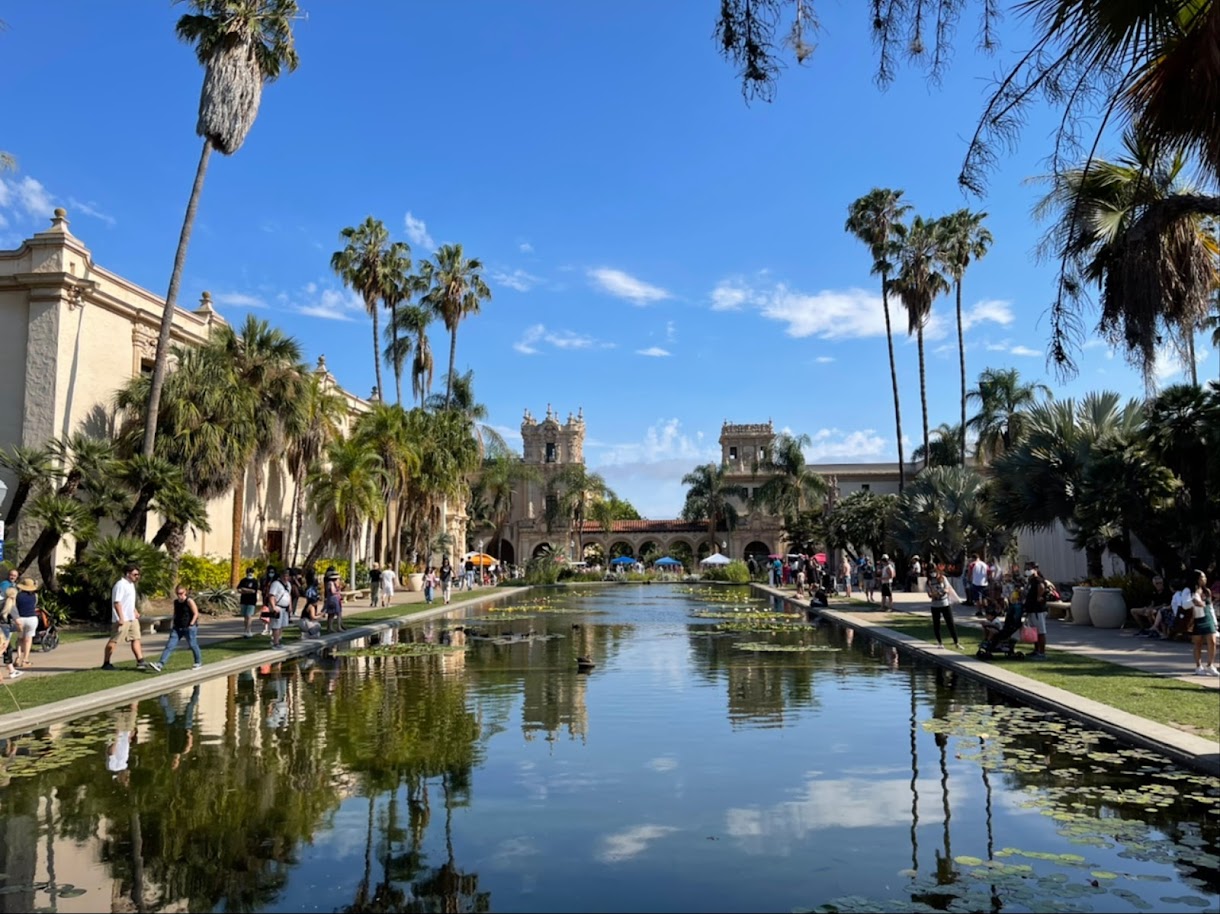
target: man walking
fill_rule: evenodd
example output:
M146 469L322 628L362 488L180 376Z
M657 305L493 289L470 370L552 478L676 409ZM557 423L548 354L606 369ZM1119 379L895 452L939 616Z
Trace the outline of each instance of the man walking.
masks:
M254 576L254 568L246 568L246 575L238 583L238 589L240 596L240 604L244 627L243 637L248 638L253 637L252 624L257 611L260 594L260 588L258 580Z
M137 564L129 564L124 567L124 574L114 585L112 591L112 621L110 635L104 650L103 670L115 670L116 668L111 662L112 655L120 639L130 644L132 652L137 662L137 669L144 669L145 665L142 650L139 622L139 613L136 606L137 596L136 583L140 578L140 570Z
M879 569L881 606L882 610L893 610L893 585L896 574L896 568L888 554L883 554L880 560L881 564Z

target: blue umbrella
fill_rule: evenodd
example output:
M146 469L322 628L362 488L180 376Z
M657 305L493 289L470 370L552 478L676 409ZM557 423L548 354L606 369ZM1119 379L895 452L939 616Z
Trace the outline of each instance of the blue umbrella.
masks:
M630 556L621 556L611 560L610 565L617 565L634 564L636 560Z
M678 560L668 556L657 560L654 564L656 566L680 566L682 563Z

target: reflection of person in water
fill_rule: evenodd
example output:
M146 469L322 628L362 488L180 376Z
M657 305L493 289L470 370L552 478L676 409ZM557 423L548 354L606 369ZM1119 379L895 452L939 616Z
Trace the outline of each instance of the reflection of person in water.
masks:
M106 757L106 767L113 777L125 786L129 783L130 775L129 765L131 744L135 740L137 703L133 702L126 708L120 709L114 713L115 729L114 740L107 746Z
M194 716L197 709L200 696L200 685L196 684L192 690L191 696L182 714L175 713L167 695L159 696L158 701L164 713L167 725L167 747L171 757L171 769L176 770L180 765L183 756L189 754L193 747L193 732Z
M271 680L272 688L272 699L268 702L265 717L265 725L271 729L280 729L286 726L288 719L288 703L286 699L286 683L283 675L278 675Z

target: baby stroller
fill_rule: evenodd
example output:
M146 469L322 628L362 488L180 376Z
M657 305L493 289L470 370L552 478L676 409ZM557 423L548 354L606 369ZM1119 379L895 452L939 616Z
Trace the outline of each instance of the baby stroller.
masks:
M57 626L46 611L40 607L36 610L38 619L38 627L32 642L34 646L40 646L42 651L47 652L55 649L59 643L59 635Z
M997 633L983 640L976 653L976 658L984 660L993 660L999 657L1021 660L1025 659L1025 654L1017 651L1016 647L1023 624L1024 608L1022 602L1014 602L1009 606L1002 625Z

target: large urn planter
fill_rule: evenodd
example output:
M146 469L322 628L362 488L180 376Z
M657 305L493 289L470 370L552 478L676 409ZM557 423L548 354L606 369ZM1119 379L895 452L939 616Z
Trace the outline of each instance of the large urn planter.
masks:
M1120 628L1126 622L1128 610L1121 588L1093 587L1090 594L1088 614L1092 625L1098 628L1113 629Z
M1091 600L1091 587L1085 586L1075 586L1072 591L1069 616L1072 624L1092 625L1089 613L1089 608Z
M421 592L423 589L424 573L414 572L407 575L408 590L412 592Z

